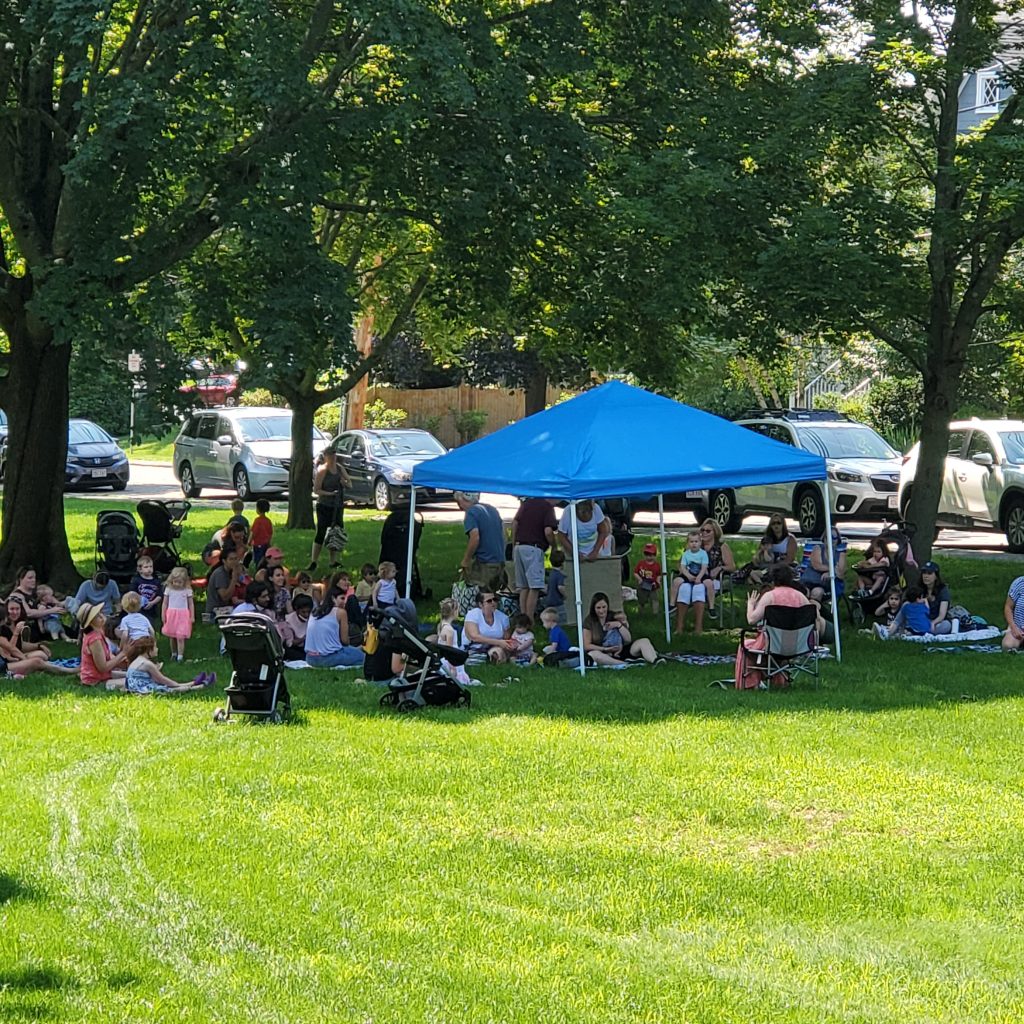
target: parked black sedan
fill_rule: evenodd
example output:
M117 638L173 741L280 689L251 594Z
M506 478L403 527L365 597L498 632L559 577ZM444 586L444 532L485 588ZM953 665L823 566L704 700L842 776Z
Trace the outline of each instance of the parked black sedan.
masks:
M427 430L411 429L352 430L339 434L330 445L338 452L339 462L351 477L351 485L346 491L346 497L355 503L371 504L383 512L397 504L408 504L412 471L416 465L447 453L445 446ZM450 499L451 492L438 492L431 488L417 488L417 502Z

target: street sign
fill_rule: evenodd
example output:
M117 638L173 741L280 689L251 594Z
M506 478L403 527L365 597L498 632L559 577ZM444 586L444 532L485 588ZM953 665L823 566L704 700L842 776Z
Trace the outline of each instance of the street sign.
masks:
M139 352L133 351L128 356L128 369L129 373L139 373L142 368L142 358Z

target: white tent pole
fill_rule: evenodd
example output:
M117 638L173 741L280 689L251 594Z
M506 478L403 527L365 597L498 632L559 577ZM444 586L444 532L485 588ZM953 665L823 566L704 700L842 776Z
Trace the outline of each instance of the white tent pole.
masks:
M576 611L581 674L585 676L586 669L585 662L586 655L584 648L582 603L577 518L577 500L570 501L570 516L573 552L573 565Z
M834 550L832 529L831 510L831 498L827 476L824 483L826 530L826 538L825 542L828 560L832 609L832 616L834 631L836 655L838 661L842 662L842 655L836 587Z
M407 560L405 594L406 598L411 599L411 587L413 571L415 515L415 485L410 482L409 530L407 548Z
M666 643L671 644L671 635L670 614L668 602L669 594L667 554L664 515L663 494L658 494L659 527L661 551L662 581L662 590L666 637Z

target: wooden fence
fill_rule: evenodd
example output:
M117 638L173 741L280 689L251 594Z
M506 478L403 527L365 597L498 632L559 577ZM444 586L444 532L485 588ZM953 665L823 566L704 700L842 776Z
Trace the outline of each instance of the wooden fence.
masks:
M427 389L399 389L384 385L372 385L367 389L366 400L367 406L380 399L387 407L405 410L409 415L402 425L430 429L449 448L461 443L455 424L456 417L465 411L478 410L487 413L480 436L496 431L524 417L525 411L525 392L519 389L481 388L464 385L449 388ZM555 403L561 393L558 388L549 386L546 397L546 404Z

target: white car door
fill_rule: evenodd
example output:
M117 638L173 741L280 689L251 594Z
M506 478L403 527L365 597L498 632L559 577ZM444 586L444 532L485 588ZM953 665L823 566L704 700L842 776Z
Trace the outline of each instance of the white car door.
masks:
M950 431L944 468L943 484L938 509L938 517L955 518L965 514L962 496L962 482L960 478L963 467L963 453L969 431L962 429Z
M1002 492L1001 479L1001 453L997 452L996 444L986 431L975 428L971 433L965 456L957 465L958 484L962 502L962 513L976 522L992 524L997 521L1000 496ZM975 461L975 456L987 457L992 461L987 465Z

